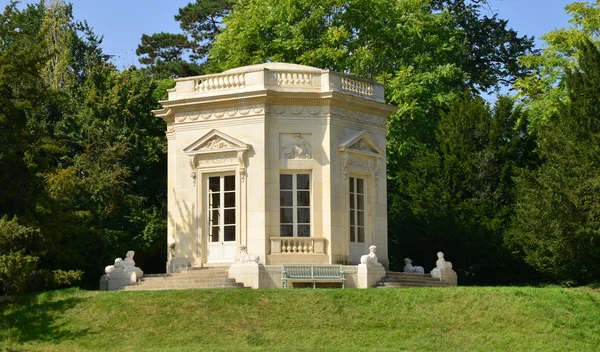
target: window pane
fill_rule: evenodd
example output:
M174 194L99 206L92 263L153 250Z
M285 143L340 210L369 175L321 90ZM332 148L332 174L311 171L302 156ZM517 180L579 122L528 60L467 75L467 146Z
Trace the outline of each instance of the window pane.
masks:
M356 211L352 210L350 212L350 225L356 225L355 218L355 212Z
M298 225L298 232L297 236L300 237L310 237L310 225Z
M297 191L297 206L310 206L310 191Z
M224 229L224 241L235 241L235 226L225 226Z
M309 175L307 174L298 174L297 177L297 189L303 189L307 190L310 189L309 180Z
M210 211L210 215L209 224L212 225L218 225L219 223L219 210L212 210Z
M227 208L231 207L235 207L235 192L229 192L224 194L224 206Z
M357 193L362 194L364 194L364 179L356 179L357 181Z
M293 225L281 225L280 228L280 237L293 237Z
M350 240L351 242L355 242L355 228L352 226L350 226Z
M364 228L362 227L357 227L358 236L358 242L363 243L365 242L364 237Z
M310 223L310 209L308 208L301 208L297 209L297 223L301 224L302 223L306 224L309 223Z
M283 224L292 224L293 222L293 208L281 208L280 211L280 223Z
M228 209L224 211L225 215L224 224L235 224L236 220L236 218L235 209Z
M209 190L213 191L219 191L220 189L220 177L216 176L218 177L209 177Z
M355 198L354 194L350 194L350 209L355 209Z
M357 209L362 210L364 210L364 195L357 195Z
M219 227L217 226L215 227L211 227L211 231L210 242L218 242L219 240Z
M292 190L292 176L294 175L285 174L281 174L280 177L280 189L283 190Z
M350 177L349 188L350 186L350 191L351 193L354 192L354 180L356 180L352 177Z
M224 176L224 190L227 191L234 191L235 189L235 176L231 175L232 176Z
M219 208L220 206L220 193L213 193L209 195L209 207L214 208Z
M292 206L293 204L293 191L280 191L280 206Z
M359 226L364 226L364 211L357 211L358 223Z

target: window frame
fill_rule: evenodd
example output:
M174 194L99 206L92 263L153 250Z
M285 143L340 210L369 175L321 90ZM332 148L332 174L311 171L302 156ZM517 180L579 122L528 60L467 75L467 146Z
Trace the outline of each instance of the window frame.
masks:
M349 202L348 206L349 208L349 239L350 243L358 243L362 244L366 243L367 207L368 198L367 197L368 179L364 177L350 176L349 179L349 188L348 186ZM362 193L358 192L359 179L362 184ZM359 200L362 195L362 208L359 208ZM359 218L362 218L362 225L360 225ZM360 229L362 229L362 234L360 233ZM361 234L362 236L362 242L361 239Z
M312 237L312 232L313 228L312 223L312 205L313 201L312 196L312 176L310 172L304 171L282 171L279 175L279 210L280 214L279 221L279 237L298 238L307 238ZM298 188L298 176L302 175L308 177L308 184L307 188ZM291 188L283 188L283 183L282 176L291 176L292 181ZM299 205L299 192L306 192L308 195L305 200L307 201L307 205ZM291 209L292 222L284 222L284 209ZM285 204L282 192L291 192L291 197L292 205ZM306 210L307 214L303 216L308 219L308 222L299 222L300 210ZM291 226L291 235L284 233L283 226ZM301 235L299 230L303 227L308 228L308 235Z

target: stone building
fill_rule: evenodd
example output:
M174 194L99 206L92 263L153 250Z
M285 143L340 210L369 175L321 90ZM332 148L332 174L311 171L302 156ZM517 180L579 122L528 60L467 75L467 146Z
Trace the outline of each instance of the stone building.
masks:
M167 122L168 158L168 253L167 273L177 272L187 268L230 264L237 258L239 245L247 245L248 253L257 254L264 265L298 263L327 264L357 264L370 245L376 245L380 262L387 268L386 143L386 118L397 109L385 103L383 85L326 70L293 64L269 63L232 69L219 74L177 79L166 100L161 102L163 108L153 112Z

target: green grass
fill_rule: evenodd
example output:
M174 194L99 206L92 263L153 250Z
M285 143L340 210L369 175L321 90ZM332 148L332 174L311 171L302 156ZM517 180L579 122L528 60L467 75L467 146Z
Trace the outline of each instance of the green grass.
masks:
M355 290L351 289L225 290L200 290L140 292L111 292L64 290L25 296L0 304L0 351L278 351L600 351L600 291L587 288L578 289L515 287L456 287L452 288L386 289Z

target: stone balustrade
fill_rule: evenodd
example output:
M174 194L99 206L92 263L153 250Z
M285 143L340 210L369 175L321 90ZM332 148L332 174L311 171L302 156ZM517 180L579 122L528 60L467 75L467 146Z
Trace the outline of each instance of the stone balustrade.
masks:
M277 72L277 84L280 86L303 86L312 87L312 74L299 72Z
M282 92L313 93L337 92L359 96L362 98L383 103L385 102L383 85L349 76L329 70L322 70L317 68L283 63L269 63L250 66L240 69L234 69L218 74L181 78L176 79L176 87L169 90L169 100L174 100L194 98L210 98L225 92L233 94L244 94L267 91Z
M235 73L233 74L226 74L212 75L197 77L194 83L195 91L200 92L206 92L211 91L232 89L245 87L246 84L245 73Z
M309 237L270 237L271 245L271 254L303 255L304 254L324 254L325 244L325 238Z
M347 77L341 77L341 89L344 91L352 92L368 96L372 96L374 91L374 87L372 83L370 83L353 78Z

